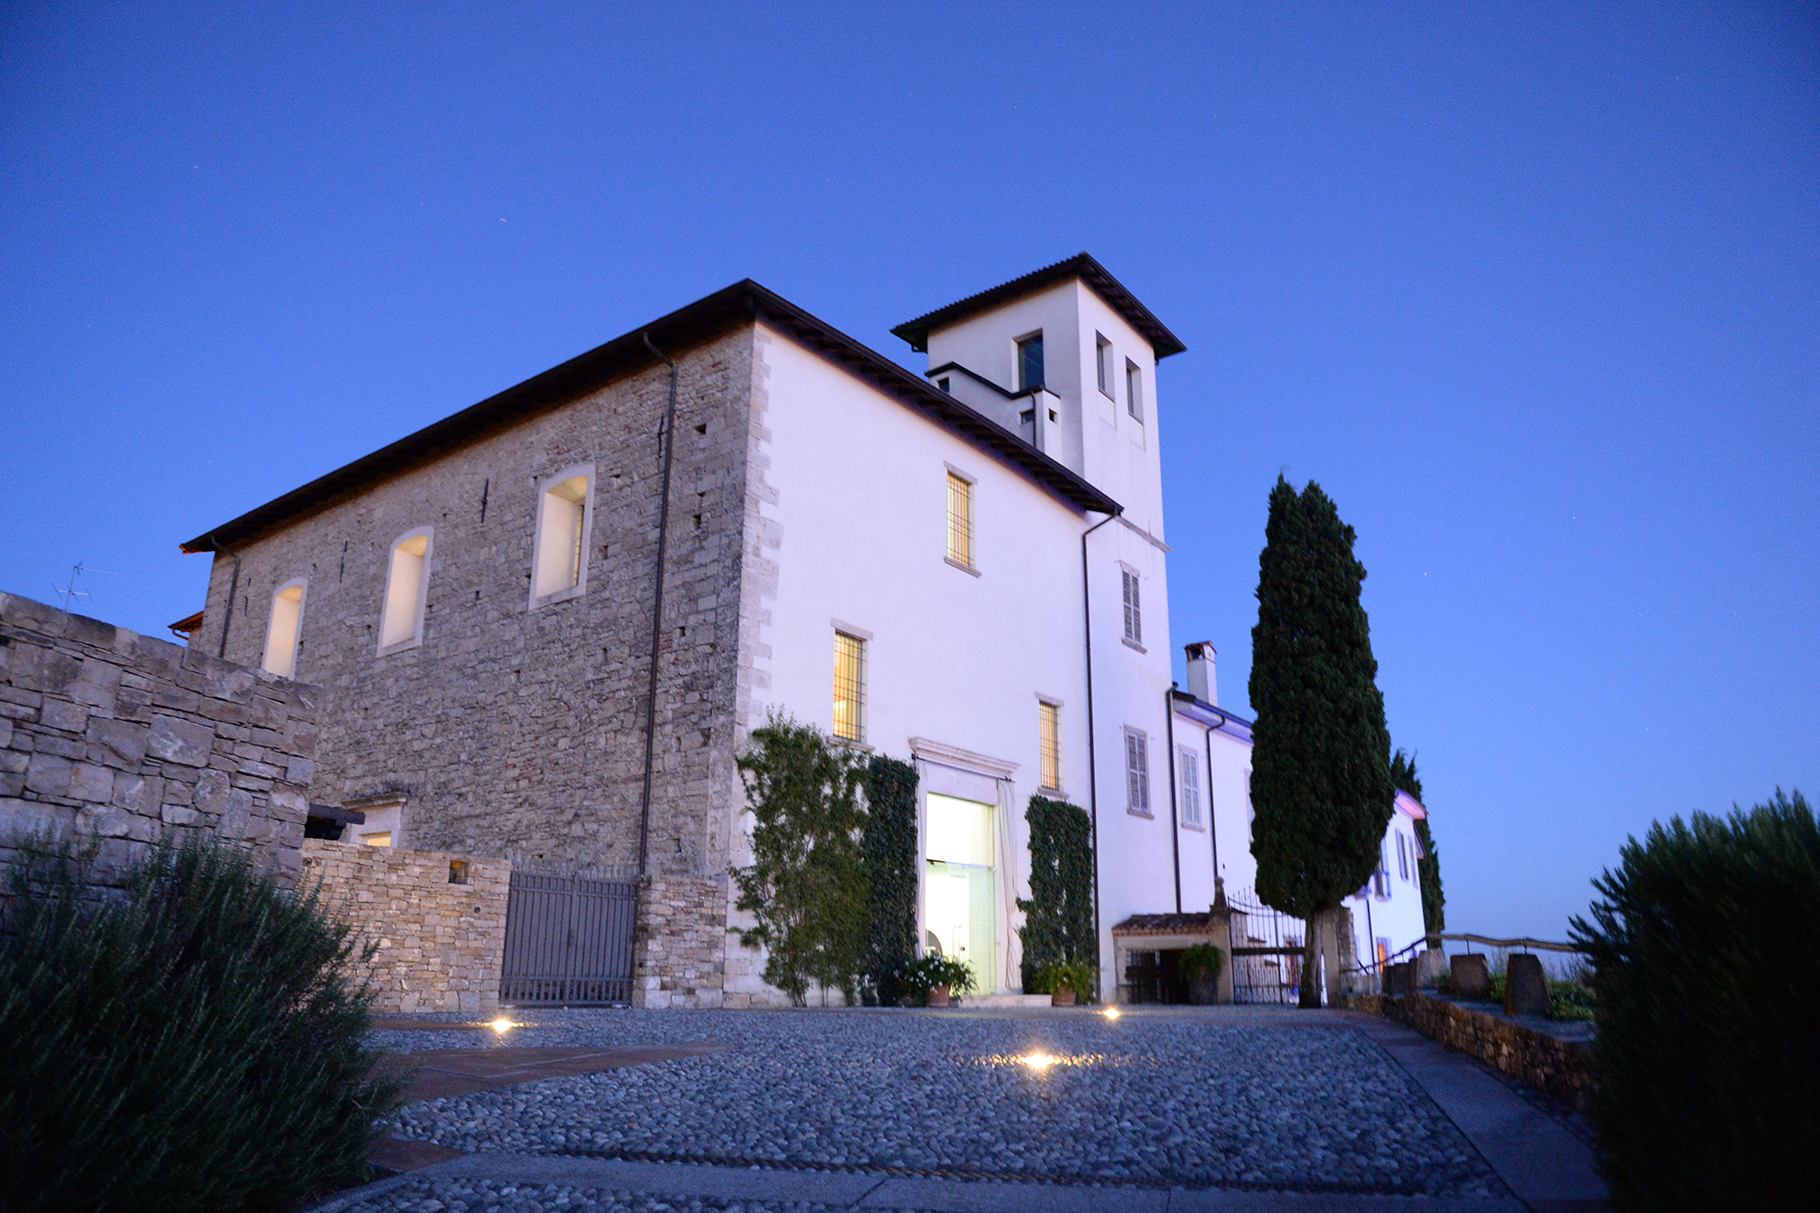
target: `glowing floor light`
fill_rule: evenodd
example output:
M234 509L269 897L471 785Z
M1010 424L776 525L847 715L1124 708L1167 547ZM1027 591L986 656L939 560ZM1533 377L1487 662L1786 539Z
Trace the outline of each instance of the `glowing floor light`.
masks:
M1056 1064L1058 1059L1042 1052L1034 1052L1023 1056L1020 1060L1028 1067L1040 1073L1045 1071L1050 1067Z
M1116 1006L1107 1006L1102 1013L1105 1018L1109 1021L1117 1020L1120 1016L1120 1012Z
M489 1026L496 1032L501 1033L521 1025L519 1025L504 1017L500 1017L490 1022Z

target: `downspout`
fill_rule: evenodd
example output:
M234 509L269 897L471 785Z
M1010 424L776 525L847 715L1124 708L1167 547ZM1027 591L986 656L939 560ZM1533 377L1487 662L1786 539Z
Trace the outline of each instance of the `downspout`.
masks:
M1180 869L1180 846L1176 780L1175 747L1173 737L1173 724L1174 714L1173 705L1174 683L1170 689L1165 692L1166 734L1169 756L1172 855L1176 914L1182 914L1181 876Z
M1217 812L1213 794L1211 738L1216 726L1207 725L1204 730L1206 757L1205 778L1208 791L1209 823L1209 832L1216 889L1220 887L1222 878L1219 869L1217 839Z
M234 562L218 650L218 658L225 659L225 650L237 589L241 560L238 554L216 545L215 550L232 558ZM210 536L211 544L214 537L213 531Z
M1090 825L1093 851L1094 901L1093 911L1096 954L1099 947L1101 930L1100 893L1100 874L1097 821L1097 774L1095 749L1091 617L1087 539L1094 531L1119 517L1116 511L1105 519L1084 531L1081 540L1083 580L1083 605L1086 658L1086 692L1089 777ZM1114 983L1116 992L1117 976L1115 972Z
M638 860L638 874L643 878L647 869L649 824L654 761L655 703L661 642L665 566L667 546L667 525L673 450L673 436L677 391L677 372L674 362L653 345L647 331L643 336L643 344L669 367L668 402L663 429L664 449L654 598L650 646Z

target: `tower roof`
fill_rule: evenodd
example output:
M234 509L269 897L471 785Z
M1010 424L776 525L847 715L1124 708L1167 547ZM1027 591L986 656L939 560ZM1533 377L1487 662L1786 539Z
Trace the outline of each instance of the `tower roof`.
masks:
M1158 359L1185 351L1185 345L1090 254L1082 252L1070 258L950 304L893 328L892 332L918 351L926 352L930 331L1077 277L1136 329L1151 344Z

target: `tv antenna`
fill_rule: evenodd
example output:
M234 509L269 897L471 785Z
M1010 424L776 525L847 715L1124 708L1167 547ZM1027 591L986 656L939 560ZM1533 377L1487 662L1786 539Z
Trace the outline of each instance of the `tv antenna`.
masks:
M79 576L84 573L90 573L108 575L119 575L110 571L89 568L79 561L73 567L67 587L58 588L53 585L53 592L63 596L63 608L67 613L74 599L79 598L93 599L92 593L76 588Z

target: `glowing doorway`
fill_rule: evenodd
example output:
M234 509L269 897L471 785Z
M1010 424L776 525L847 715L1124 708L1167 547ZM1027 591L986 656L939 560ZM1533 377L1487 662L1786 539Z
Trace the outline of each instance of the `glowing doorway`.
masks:
M931 793L927 798L926 813L925 930L937 940L944 955L966 963L973 972L976 993L997 990L992 821L994 806Z

